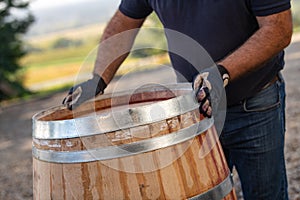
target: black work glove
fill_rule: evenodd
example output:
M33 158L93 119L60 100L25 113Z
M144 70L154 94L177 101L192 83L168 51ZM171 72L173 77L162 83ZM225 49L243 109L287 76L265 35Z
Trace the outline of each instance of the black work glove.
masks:
M95 74L94 74L92 79L90 79L84 82L72 87L69 91L68 95L65 97L62 103L67 106L68 109L72 110L76 108L84 102L98 95L99 94L103 94L104 90L107 86L107 85L104 81L99 75Z
M216 110L213 108L217 108L223 91L225 86L228 84L229 78L229 74L227 70L221 65L218 65L211 67L204 70L198 74L195 78L193 82L193 87L195 94L197 101L198 99L200 113L205 117L206 117L210 118L213 114L213 110Z

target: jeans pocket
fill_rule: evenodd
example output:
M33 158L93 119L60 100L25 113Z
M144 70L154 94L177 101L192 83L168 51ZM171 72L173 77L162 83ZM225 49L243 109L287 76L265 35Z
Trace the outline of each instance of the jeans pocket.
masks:
M279 88L280 81L278 80L273 84L257 93L254 97L244 100L243 105L243 110L246 112L260 112L270 110L270 109L278 107L280 105L280 101Z

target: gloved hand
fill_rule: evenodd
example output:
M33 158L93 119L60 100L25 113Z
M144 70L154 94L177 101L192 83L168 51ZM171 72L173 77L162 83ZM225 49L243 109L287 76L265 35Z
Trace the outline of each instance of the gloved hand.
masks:
M92 79L90 79L84 82L72 87L69 91L68 95L65 97L62 103L68 107L68 109L72 110L76 108L84 102L98 95L99 94L103 94L104 90L107 86L107 85L104 81L99 75L95 74L94 74Z
M229 74L227 70L221 65L217 65L206 69L198 74L195 78L193 82L193 87L195 94L197 101L198 99L200 113L204 116L209 118L212 116L213 108L216 108L220 100L220 97L222 93L224 87L228 84L229 78Z

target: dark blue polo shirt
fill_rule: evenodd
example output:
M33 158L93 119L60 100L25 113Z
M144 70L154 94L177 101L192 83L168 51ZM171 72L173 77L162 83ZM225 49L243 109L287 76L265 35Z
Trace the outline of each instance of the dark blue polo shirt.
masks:
M259 27L255 16L265 16L283 11L290 8L290 0L122 0L119 9L122 13L129 17L138 19L147 17L154 10L165 28L177 31L191 38L200 44L208 53L214 62L221 60L244 43ZM240 79L230 83L226 89L228 105L232 105L244 99L252 96L257 92L272 79L283 68L284 62L283 56L285 52L281 52L272 58L259 69L244 76ZM194 66L197 65L206 65L200 62L197 64L190 62L185 58L172 51L172 47L177 48L179 42L183 42L177 37L173 37L166 31L171 61L174 69L188 81L192 81L194 77L202 67L210 67L208 66ZM197 52L191 50L190 54L195 54L197 57Z

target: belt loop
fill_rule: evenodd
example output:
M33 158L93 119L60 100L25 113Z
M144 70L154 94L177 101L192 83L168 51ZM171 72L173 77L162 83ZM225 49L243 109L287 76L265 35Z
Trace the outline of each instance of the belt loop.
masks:
M242 104L243 110L247 112L248 111L247 106L247 99L244 99L242 102Z

